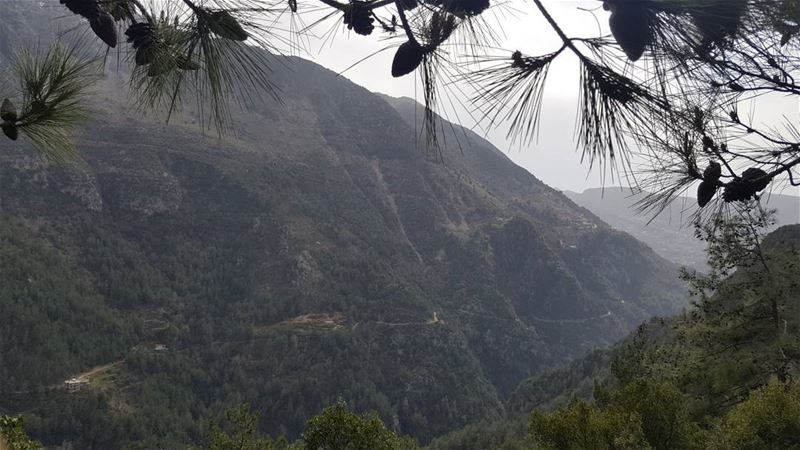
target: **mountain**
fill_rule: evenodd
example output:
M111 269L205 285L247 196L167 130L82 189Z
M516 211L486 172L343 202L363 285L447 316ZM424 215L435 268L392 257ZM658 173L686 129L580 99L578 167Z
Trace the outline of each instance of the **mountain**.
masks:
M565 195L577 204L587 209L615 228L625 231L650 246L660 255L677 264L701 270L706 270L705 244L694 236L694 229L690 222L692 214L697 210L696 199L688 198L684 201L677 201L668 209L654 218L650 215L636 214L635 205L645 194L641 192L635 192L628 188L616 187L603 188L587 189L580 193L564 191ZM762 197L762 203L767 209L776 209L776 225L772 229L782 225L800 223L800 197L770 193Z
M296 438L306 419L341 397L357 410L375 410L394 429L424 441L472 422L500 417L506 411L505 400L521 380L619 339L651 315L676 313L684 304L684 288L677 280L675 267L629 235L616 230L524 171L486 141L454 125L440 159L432 160L417 146L413 102L407 99L386 100L317 65L298 58L279 58L272 74L282 101L264 101L234 116L237 134L220 139L202 135L188 111L167 125L131 110L120 75L111 69L93 99L94 115L78 142L82 160L66 167L45 162L24 140L0 142L0 311L0 412L25 412L30 432L48 445L71 445L78 448L175 448L203 442L206 421L231 405L246 402L262 413L261 430ZM62 10L25 2L2 2L3 38L13 43L30 42Z
M529 431L528 416L534 411L568 411L578 398L589 400L601 406L632 386L669 386L685 406L689 416L706 434L706 443L694 448L711 448L708 444L715 442L718 448L756 448L797 448L800 415L797 379L800 375L800 307L795 299L800 287L797 264L800 259L800 225L788 225L777 228L762 240L763 264L741 268L724 280L700 306L679 315L652 319L612 347L595 351L579 359L526 380L509 396L509 417L472 425L435 440L428 448L432 450L451 450L471 448L514 450L531 448L525 441ZM774 398L759 408L747 405L777 385L777 391L794 397L794 406L783 405ZM732 412L739 415L734 421L741 426L736 434L719 427ZM779 314L779 326L775 326L773 314ZM771 445L761 439L775 439ZM659 426L657 422L645 427Z

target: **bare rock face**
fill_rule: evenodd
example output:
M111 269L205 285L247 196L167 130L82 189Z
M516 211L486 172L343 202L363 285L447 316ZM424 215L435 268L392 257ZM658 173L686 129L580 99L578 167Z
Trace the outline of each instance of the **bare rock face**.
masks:
M29 145L10 146L0 153L0 172L6 185L22 190L56 192L73 198L89 211L101 211L105 204L149 216L154 214L177 211L182 201L183 192L179 182L159 159L146 157L147 152L140 152L134 147L119 152L109 146L105 152L94 152L95 146L91 141L78 141L83 152L77 160L64 163L49 162Z
M144 167L133 167L123 171L111 170L98 173L98 178L102 194L108 203L117 207L140 213L146 216L151 216L158 213L176 212L179 208L183 195L181 187L177 179L168 172L165 167L156 161Z
M97 182L94 172L79 160L63 165L59 165L48 161L37 153L29 146L23 144L16 146L9 146L4 152L0 153L0 183L11 190L52 192L65 195L75 200L90 211L100 211L103 206L103 201L98 190ZM15 196L9 196L8 201L14 200Z
M58 183L59 189L61 192L74 197L90 211L99 212L103 207L103 200L98 190L97 179L92 172L84 167L77 166L65 168L59 172L66 179L62 182Z
M4 151L0 153L0 163L2 167L15 170L21 172L33 172L46 170L51 165L37 153L31 150L30 146L20 143L16 143L4 142Z
M313 292L314 286L322 280L324 276L320 271L316 262L308 251L303 250L294 260L294 268L292 280L292 285L301 291L302 293L307 295Z

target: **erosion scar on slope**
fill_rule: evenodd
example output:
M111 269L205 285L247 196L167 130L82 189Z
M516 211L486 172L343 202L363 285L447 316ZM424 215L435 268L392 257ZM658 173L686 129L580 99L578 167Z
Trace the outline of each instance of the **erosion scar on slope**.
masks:
M374 160L372 163L372 167L381 192L385 195L398 224L401 232L406 241L418 259L420 263L424 262L422 257L419 253L416 248L407 235L403 222L399 214L394 197L385 182L381 169L379 160Z

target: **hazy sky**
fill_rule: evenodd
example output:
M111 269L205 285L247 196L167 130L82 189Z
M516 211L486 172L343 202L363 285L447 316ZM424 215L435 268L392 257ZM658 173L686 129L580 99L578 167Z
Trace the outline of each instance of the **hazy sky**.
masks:
M475 121L459 107L449 108L445 112L449 120L460 123L484 135L517 163L551 186L562 189L577 190L601 185L601 170L597 168L590 170L588 164L581 164L574 139L579 77L577 61L570 54L561 56L552 67L547 82L541 124L537 141L526 147L512 146L505 138L505 129L484 131L475 126ZM341 25L333 40L310 39L307 53L299 55L313 60L337 72L370 90L396 96L419 97L415 94L417 78L412 74L398 79L390 77L390 69L395 47L379 53L365 62L347 70L352 64L388 46L388 42L380 40L381 32L365 37L349 32ZM506 8L494 6L484 14L493 13L498 32L503 34L499 47L508 51L519 50L526 54L534 55L556 50L560 45L560 40L537 13L532 2L517 1L506 4ZM607 32L608 13L601 8L601 2L594 0L545 0L546 5L570 36L596 36ZM795 100L770 99L769 104L756 110L760 115L755 120L774 123L784 117L796 122L800 115ZM313 29L314 34L322 35L329 29L331 22ZM467 95L453 93L459 96L468 104ZM607 178L605 185L619 184ZM307 24L313 16L304 16ZM502 12L513 9L513 14Z
M580 156L572 139L577 105L578 65L569 56L559 61L552 67L548 81L538 141L533 145L524 147L512 146L505 140L506 130L488 130L487 138L516 162L550 185L562 189L581 190L585 187L600 185L600 179L596 170L587 180L588 166L580 164ZM527 54L537 54L554 50L561 46L558 38L537 14L524 14L522 8L534 12L532 3L516 2L514 13L494 12L493 22L502 23L503 41L499 47L511 51L518 49ZM325 44L314 40L309 47L310 54L304 56L340 73L362 58L387 47L387 43L374 36L365 37L341 31L332 41ZM415 88L418 81L415 75L393 79L389 73L394 52L393 47L346 71L343 75L368 89L394 96L417 97ZM598 24L591 13L579 11L577 7L599 8L599 1L551 1L547 3L556 18L560 18L574 32L588 28L588 34L598 34ZM480 134L484 134L465 110L454 111L451 107L444 111L450 120L472 128ZM469 108L467 95L452 93L459 96ZM324 26L314 29L318 34L328 30ZM597 13L606 16L601 8Z

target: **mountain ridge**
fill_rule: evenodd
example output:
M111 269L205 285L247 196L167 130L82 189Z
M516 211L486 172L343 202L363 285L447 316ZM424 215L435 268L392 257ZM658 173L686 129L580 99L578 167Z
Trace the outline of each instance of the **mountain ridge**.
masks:
M692 216L697 209L696 200L690 197L677 200L658 216L638 213L635 209L635 203L643 197L644 193L621 187L610 186L605 188L595 188L587 189L580 193L569 191L561 191L568 197L580 206L589 210L616 228L625 231L651 247L659 254L674 263L701 270L706 270L705 244L694 236L694 229L690 222ZM767 193L761 197L764 208L776 210L776 224L768 229L775 229L779 226L800 223L800 197L773 193Z

